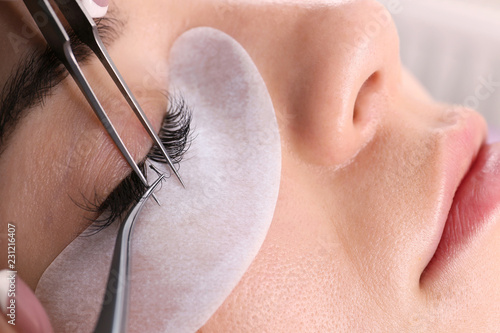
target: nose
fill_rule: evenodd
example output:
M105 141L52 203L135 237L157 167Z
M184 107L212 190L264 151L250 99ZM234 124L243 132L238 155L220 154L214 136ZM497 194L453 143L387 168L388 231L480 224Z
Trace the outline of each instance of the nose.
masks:
M341 166L352 160L370 141L374 137L390 106L391 101L397 92L401 74L401 67L399 59L399 42L396 30L389 12L379 4L373 1L356 1L337 6L312 8L296 8L293 22L285 31L286 35L274 38L274 43L269 46L268 54L272 54L272 68L266 80L275 104L282 133L303 157L315 164Z

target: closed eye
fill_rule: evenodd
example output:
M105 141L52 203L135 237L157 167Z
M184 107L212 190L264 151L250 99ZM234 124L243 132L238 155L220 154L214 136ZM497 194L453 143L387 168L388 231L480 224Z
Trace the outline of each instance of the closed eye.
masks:
M84 236L90 236L102 230L116 222L120 222L131 205L135 204L147 189L135 173L132 173L116 187L106 199L102 200L97 199L93 202L84 198L84 203L76 203L82 208L99 216L86 231ZM191 116L191 111L182 97L170 98L169 108L167 113L163 120L159 133L160 138L173 162L178 165L182 160L184 155L189 148L192 139ZM152 148L145 159L138 166L145 175L145 160L148 159L161 163L166 163L159 148L155 144Z

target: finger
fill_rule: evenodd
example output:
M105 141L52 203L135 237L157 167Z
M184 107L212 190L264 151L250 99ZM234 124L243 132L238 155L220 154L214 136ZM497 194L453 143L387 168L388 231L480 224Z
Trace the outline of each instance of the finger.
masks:
M8 324L7 319L9 318L2 315L0 315L0 332L5 333L17 333L14 329L15 326Z
M7 324L15 327L17 332L28 333L53 333L48 317L40 303L32 291L14 272L8 270L0 271L0 303L2 310L7 316Z

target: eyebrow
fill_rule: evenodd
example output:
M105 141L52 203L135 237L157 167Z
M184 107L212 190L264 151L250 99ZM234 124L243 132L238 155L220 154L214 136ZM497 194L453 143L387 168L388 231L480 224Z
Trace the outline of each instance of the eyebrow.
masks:
M43 50L36 50L26 56L11 73L0 93L0 156L8 143L8 139L12 134L22 118L28 114L30 109L43 104L46 98L50 97L53 91L69 74L54 52L48 46ZM108 16L96 21L97 27L104 44L108 46L118 39L120 35L119 31L123 31L124 22L116 18L116 11L108 11ZM77 62L81 65L87 63L93 54L91 50L79 40L71 29L66 27L71 41L71 45Z

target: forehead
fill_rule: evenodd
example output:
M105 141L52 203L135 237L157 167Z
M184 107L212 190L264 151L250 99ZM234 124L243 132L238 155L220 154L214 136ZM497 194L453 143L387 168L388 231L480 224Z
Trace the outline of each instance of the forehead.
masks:
M0 59L2 59L2 63L0 66L0 88L10 73L14 65L27 54L35 50L43 47L45 43L39 31L24 5L21 1L0 1Z

